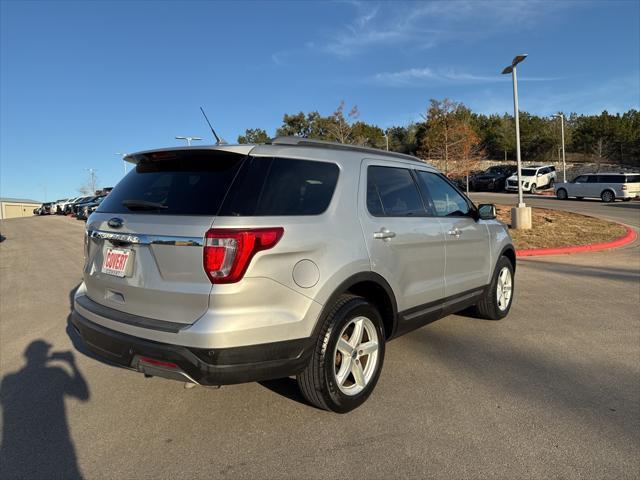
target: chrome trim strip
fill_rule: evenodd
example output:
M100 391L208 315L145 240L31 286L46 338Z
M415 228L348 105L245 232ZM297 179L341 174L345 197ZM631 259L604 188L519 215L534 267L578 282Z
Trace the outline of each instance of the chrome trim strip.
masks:
M183 246L191 246L200 247L204 246L204 237L198 237L171 236L161 235L153 235L129 233L120 233L95 230L90 230L86 233L90 238L108 240L132 244L143 245L160 245Z

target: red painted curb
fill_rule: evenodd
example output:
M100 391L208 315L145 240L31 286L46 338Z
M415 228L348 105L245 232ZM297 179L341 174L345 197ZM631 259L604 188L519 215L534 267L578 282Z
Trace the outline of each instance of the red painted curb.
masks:
M577 246L560 247L552 248L526 249L516 250L516 256L521 257L566 254L576 253L590 251L596 251L620 247L628 244L634 241L637 237L635 230L630 227L623 225L626 229L626 233L620 237L608 242L597 243Z

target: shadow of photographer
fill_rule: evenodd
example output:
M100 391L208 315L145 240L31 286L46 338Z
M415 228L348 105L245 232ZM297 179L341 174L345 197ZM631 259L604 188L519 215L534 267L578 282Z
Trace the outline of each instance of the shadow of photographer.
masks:
M72 397L86 402L90 396L88 385L77 367L72 352L68 351L50 353L51 345L43 340L35 340L25 349L26 365L21 369L4 377L0 387L0 402L2 406L3 420L2 443L0 447L0 470L3 478L53 478L78 479L83 478L77 463L74 445L70 435L64 401L65 397ZM65 368L61 364L67 364L71 373Z

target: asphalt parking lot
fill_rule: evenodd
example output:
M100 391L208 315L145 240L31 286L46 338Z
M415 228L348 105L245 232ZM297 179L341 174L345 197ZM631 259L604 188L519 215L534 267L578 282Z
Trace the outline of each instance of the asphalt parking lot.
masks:
M521 260L517 269L515 302L509 318L499 322L484 321L453 315L389 343L380 383L366 405L344 416L306 406L291 379L210 389L200 387L185 389L181 383L142 376L92 359L77 349L76 338L67 326L71 295L82 277L82 222L55 216L7 220L0 224L5 240L0 245L0 308L2 436L0 473L5 478L411 478L639 478L640 464L640 254L638 243L615 251ZM637 215L638 210L610 207L611 211Z

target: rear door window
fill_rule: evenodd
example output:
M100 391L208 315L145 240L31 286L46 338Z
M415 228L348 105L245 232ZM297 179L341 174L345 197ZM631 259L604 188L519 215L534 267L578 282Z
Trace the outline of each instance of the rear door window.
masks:
M367 207L370 213L375 216L382 216L397 217L426 215L426 211L410 170L402 168L377 166L369 166L367 172Z
M627 175L625 180L627 184L628 183L640 183L640 175Z
M252 157L247 160L241 169L228 195L220 212L221 216L293 216L316 215L323 213L329 206L336 186L339 174L339 168L335 163L284 158Z

